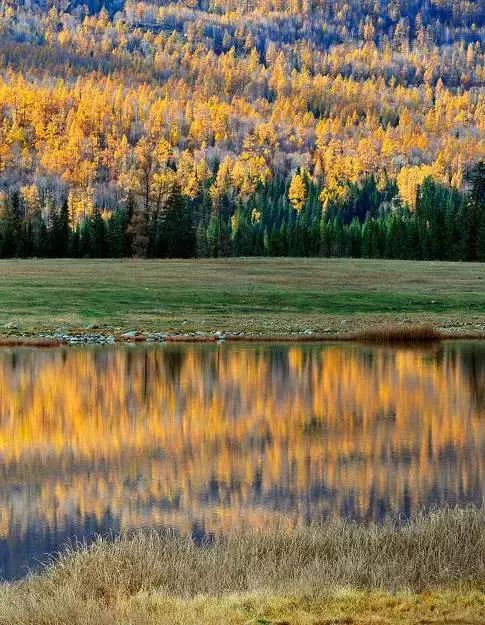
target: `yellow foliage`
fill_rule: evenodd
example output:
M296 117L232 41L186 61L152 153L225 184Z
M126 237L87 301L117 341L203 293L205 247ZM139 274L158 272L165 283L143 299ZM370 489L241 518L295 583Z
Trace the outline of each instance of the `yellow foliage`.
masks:
M415 45L408 46L407 26L399 20L399 2L388 7L397 25L394 40L374 45L381 30L377 7L357 22L359 46L345 29L339 32L342 43L321 49L311 39L301 38L291 43L269 40L263 64L254 30L257 20L311 14L321 6L308 0L268 0L247 4L229 0L212 0L207 16L194 0L158 5L128 1L115 20L105 10L78 18L62 9L62 2L45 11L4 0L0 14L0 53L11 56L10 30L20 29L22 38L33 23L39 41L44 37L54 55L31 54L29 70L20 57L17 70L6 69L0 80L0 172L13 168L23 176L21 185L41 177L56 177L78 190L112 187L115 193L138 184L144 151L150 152L154 172L170 163L180 166L185 195L194 198L216 162L232 159L227 192L247 197L260 183L303 166L325 182L322 203L345 198L346 182L355 182L370 172L396 178L402 168L426 168L442 154L446 164L439 164L439 175L457 187L463 187L463 172L476 161L485 158L485 96L479 87L485 79L485 71L479 43L435 46L420 17ZM204 34L205 20L214 21L215 31L223 33L223 50L216 54ZM333 19L345 21L358 3L336 3ZM412 203L411 173L403 172L400 178L406 201ZM184 36L157 26L181 19L185 25ZM457 87L449 87L445 71L451 59ZM188 170L182 160L187 149L195 158ZM301 188L292 202L301 211ZM116 69L102 72L107 58ZM222 194L220 179L212 195ZM93 70L93 59L99 59L100 70ZM70 62L75 57L83 71ZM198 170L200 162L206 170L203 175ZM45 80L47 74L61 78Z
M402 167L397 176L397 183L401 199L409 208L414 209L416 208L417 193L419 187L423 182L426 177L433 175L434 171L433 167L427 165L408 167Z
M307 189L302 176L300 174L296 174L292 179L289 189L288 194L288 198L295 209L299 214L303 209L306 201L307 193Z

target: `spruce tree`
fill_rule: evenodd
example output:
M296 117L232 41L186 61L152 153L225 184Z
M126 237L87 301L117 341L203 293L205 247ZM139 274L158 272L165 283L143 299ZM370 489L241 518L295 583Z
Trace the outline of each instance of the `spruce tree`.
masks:
M485 262L485 210L482 210L479 218L477 236L477 260L481 262Z
M320 248L319 255L323 257L330 257L331 246L330 227L325 215L323 214L321 219L320 226Z
M5 202L0 220L0 256L5 258L15 256L17 247L17 234L15 224L15 219L11 205L7 202Z
M105 256L108 247L107 242L107 231L105 222L99 209L95 208L90 220L91 236L91 245L90 256L96 258L101 258Z
M119 210L115 210L110 217L107 224L107 247L110 257L117 258L121 258L124 253L124 223L125 221L123 213Z
M483 249L483 236L482 232L485 209L485 161L480 161L470 172L468 178L472 185L468 198L467 204L466 233L467 255L467 260L474 261L482 257Z
M352 221L348 229L349 243L348 247L349 255L354 258L359 258L362 253L362 243L361 224L356 216Z
M193 256L195 251L195 236L193 224L188 210L186 201L182 194L180 186L177 182L173 184L166 206L163 222L163 228L165 244L165 254L170 258L189 258Z
M196 231L196 247L195 251L196 257L201 258L205 258L209 257L209 249L207 237L207 226L205 222L201 220L198 225Z
M59 218L59 240L58 247L60 254L60 256L64 257L68 256L70 247L70 237L71 233L70 220L69 208L67 199L65 199L61 207Z

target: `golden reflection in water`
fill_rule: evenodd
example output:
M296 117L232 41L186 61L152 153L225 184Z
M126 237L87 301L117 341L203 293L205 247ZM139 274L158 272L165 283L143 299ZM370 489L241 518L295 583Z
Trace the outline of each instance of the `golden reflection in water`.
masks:
M26 350L0 350L0 538L20 540L33 527L36 533L82 531L86 521L119 528L168 525L189 529L197 522L209 530L224 530L240 520L258 526L275 517L298 523L328 515L348 514L361 518L379 518L388 513L408 512L433 502L479 500L484 496L485 430L485 350L483 345L465 343L414 349L349 345L305 346L181 345L141 348Z

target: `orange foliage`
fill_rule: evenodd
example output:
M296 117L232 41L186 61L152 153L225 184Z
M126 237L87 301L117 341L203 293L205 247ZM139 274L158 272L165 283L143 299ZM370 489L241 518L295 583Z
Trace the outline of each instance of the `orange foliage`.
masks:
M285 509L288 522L302 521L325 514L335 515L350 505L359 516L377 515L378 502L391 511L401 510L405 500L412 510L424 505L433 497L457 497L483 487L485 465L482 451L485 444L483 378L469 377L466 353L452 347L400 348L346 346L170 346L159 348L96 350L0 351L0 455L2 459L0 506L0 535L25 531L34 518L40 527L60 529L72 513L101 520L108 508L123 528L165 524L188 528L195 519L216 530L246 520L258 526ZM217 494L209 498L210 485L217 484Z

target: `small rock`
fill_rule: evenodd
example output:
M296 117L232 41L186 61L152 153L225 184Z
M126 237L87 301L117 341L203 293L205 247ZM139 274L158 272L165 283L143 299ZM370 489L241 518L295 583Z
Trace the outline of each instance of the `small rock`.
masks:
M223 340L225 337L225 333L220 331L216 331L213 336L217 339Z
M98 329L101 327L96 323L92 323L87 326L87 330Z
M306 329L304 332L305 335L313 335L314 331L310 329Z
M129 331L125 333L124 333L119 337L121 341L126 341L141 342L146 340L145 336L142 332L135 330L132 331Z
M5 329L12 330L18 330L20 329L20 325L14 322L9 322L4 325Z

